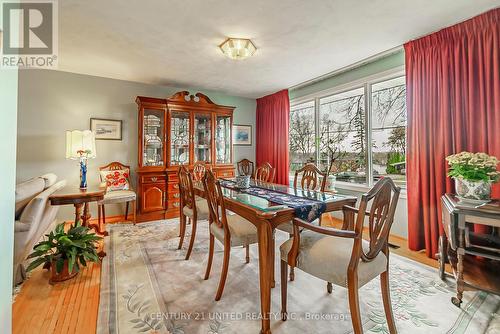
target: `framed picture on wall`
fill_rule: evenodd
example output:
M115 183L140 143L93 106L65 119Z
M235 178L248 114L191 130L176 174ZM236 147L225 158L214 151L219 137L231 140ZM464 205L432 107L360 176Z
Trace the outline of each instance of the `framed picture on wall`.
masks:
M90 118L90 130L95 132L95 140L122 140L122 120L101 119L95 118Z
M251 146L252 144L252 126L250 125L243 125L233 124L233 143L234 145L245 146Z

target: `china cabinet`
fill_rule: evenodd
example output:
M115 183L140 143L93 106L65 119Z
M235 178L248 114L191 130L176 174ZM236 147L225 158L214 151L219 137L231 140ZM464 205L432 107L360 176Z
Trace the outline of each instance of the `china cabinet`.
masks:
M166 99L138 96L136 100L138 107L138 166L137 171L138 221L146 221L158 219L175 217L179 215L180 199L177 173L180 165L185 165L192 170L194 162L205 161L218 177L229 177L234 176L234 167L232 161L232 120L234 107L224 106L215 104L206 96L200 93L191 96L188 91L181 91Z

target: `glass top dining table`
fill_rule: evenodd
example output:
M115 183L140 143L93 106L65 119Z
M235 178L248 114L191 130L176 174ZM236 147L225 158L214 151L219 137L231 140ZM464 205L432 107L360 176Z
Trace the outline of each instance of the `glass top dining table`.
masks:
M250 187L259 188L271 191L309 199L325 203L352 198L352 196L341 195L334 192L324 192L294 188L290 186L258 181L251 179L250 182ZM265 198L246 193L244 189L232 189L222 186L222 192L225 197L264 212L269 212L288 208L288 206L274 203ZM194 187L200 190L203 190L203 185L201 181L194 181ZM234 181L234 178L226 178L221 180Z
M337 194L332 192L311 191L293 188L287 185L281 185L250 180L250 185L254 194L247 193L249 190L235 188L234 179L218 179L224 184L222 191L225 198L226 209L243 217L256 226L257 230L259 257L259 281L260 299L261 334L271 334L271 288L274 284L275 240L274 231L277 226L290 221L296 217L296 211L291 207L273 202L265 198L254 195L255 193L268 197L266 191L275 193L271 198L284 197L279 194L284 194L297 197L298 202L305 199L319 202L325 209L325 213L342 209L344 205L354 206L356 202L356 197ZM202 181L194 181L193 185L198 196L205 197Z

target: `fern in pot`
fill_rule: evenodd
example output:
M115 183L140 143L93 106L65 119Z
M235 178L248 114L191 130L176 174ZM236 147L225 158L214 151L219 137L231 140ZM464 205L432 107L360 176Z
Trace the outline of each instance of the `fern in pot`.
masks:
M486 203L490 201L491 197L491 184L500 181L500 172L497 171L498 159L485 153L478 153L462 152L457 154L448 156L446 159L449 165L449 169L448 176L452 177L455 181L455 189L458 196L461 200L477 203Z
M87 262L99 262L99 258L97 254L97 244L102 238L93 233L89 233L89 228L78 224L74 224L65 232L65 224L61 223L50 233L45 235L46 239L40 242L34 246L34 250L28 257L28 259L34 259L27 268L28 272L43 264L45 268L51 268L51 277L49 282L52 283L64 281L77 275L81 266L86 266Z

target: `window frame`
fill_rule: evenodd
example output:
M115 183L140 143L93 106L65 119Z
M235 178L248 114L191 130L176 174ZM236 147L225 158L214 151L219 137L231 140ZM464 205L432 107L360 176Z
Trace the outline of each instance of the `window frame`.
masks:
M320 157L320 100L333 95L344 93L351 90L363 88L364 92L365 116L365 128L366 134L365 138L367 147L371 147L372 137L372 103L371 99L372 91L372 85L393 79L405 76L405 71L404 66L399 66L392 69L374 74L352 81L292 99L290 102L290 107L300 104L314 101L315 124L316 138L315 136L316 154L316 161L319 161ZM340 181L336 181L336 187L340 189L344 189L364 192L369 190L374 185L373 176L373 150L369 149L366 156L367 166L367 182L358 184ZM406 199L406 187L402 189L401 197Z

